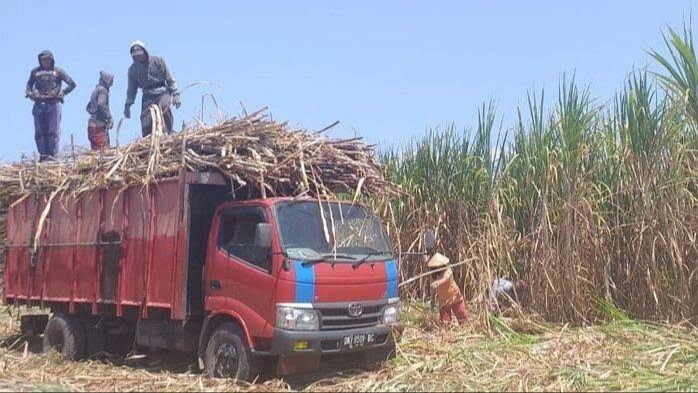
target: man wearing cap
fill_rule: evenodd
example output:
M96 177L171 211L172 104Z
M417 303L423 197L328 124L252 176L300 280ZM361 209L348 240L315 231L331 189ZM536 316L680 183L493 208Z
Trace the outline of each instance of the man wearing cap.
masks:
M130 107L134 103L138 88L142 89L142 103L141 114L142 136L145 137L151 134L153 126L150 109L151 105L158 106L163 116L164 133L172 133L173 117L170 106L180 107L181 103L175 81L164 60L157 56L150 55L142 41L134 41L129 48L133 61L128 71L128 86L124 114L125 118L130 119Z
M436 291L436 297L439 307L441 322L448 325L452 319L452 314L454 314L458 322L462 324L468 320L468 312L461 292L453 277L453 272L449 266L449 259L440 253L436 253L430 259L427 264L428 269L433 272L431 276L434 281L431 284L431 288Z
M71 92L76 86L75 82L61 68L55 67L55 61L51 51L45 50L38 55L39 67L32 69L26 88L25 96L34 102L32 113L34 118L35 132L35 140L41 161L55 158L58 152L60 139L61 105L65 96ZM63 81L67 86L61 91Z

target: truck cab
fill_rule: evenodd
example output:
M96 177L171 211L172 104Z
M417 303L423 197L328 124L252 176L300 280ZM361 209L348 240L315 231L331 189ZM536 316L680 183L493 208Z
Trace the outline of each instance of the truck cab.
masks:
M311 370L318 367L321 355L362 351L378 357L388 357L394 346L394 332L399 331L400 303L398 293L398 269L387 237L379 220L370 209L360 204L304 198L270 198L257 200L226 202L216 209L209 233L204 272L204 306L207 317L201 330L199 361L212 376L245 379L255 372L264 357L278 358L278 373L285 374Z

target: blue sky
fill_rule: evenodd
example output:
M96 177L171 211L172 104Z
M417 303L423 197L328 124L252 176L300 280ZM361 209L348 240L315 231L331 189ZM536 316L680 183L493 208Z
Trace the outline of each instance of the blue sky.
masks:
M341 122L331 135L341 137L356 133L379 145L402 143L430 128L454 123L463 128L475 125L478 105L495 98L505 128L513 123L516 106L524 103L526 90L545 88L551 98L563 73L576 72L577 80L592 87L593 94L603 101L611 97L631 70L651 64L646 49L663 47L661 32L668 25L680 27L697 2L685 0L645 1L406 1L167 1L72 1L0 0L0 109L1 129L0 160L10 161L35 151L30 101L24 98L25 83L41 49L53 50L58 66L64 68L79 85L63 106L62 145L68 145L72 133L78 145L87 145L85 106L102 68L117 75L111 96L111 109L117 121L122 115L126 86L126 72L130 62L129 43L137 38L145 41L153 54L164 57L181 88L197 81L215 82L184 91L182 107L174 112L177 130L200 111L202 93L213 93L223 111L238 115L241 102L249 111L268 106L276 119L288 120L291 124L317 130L337 120ZM132 117L122 128L121 142L140 136L139 97Z

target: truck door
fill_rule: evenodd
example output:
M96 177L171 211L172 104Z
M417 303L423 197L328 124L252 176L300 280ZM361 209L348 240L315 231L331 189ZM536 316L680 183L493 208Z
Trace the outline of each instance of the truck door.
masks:
M234 311L244 317L252 335L260 334L265 325L253 322L261 317L268 323L273 323L274 313L274 279L272 275L272 257L265 250L255 246L255 230L258 223L269 222L264 207L236 207L223 210L219 213L217 241L210 262L207 288L207 292L215 296L225 296L234 300L233 304ZM250 312L258 315L245 315Z

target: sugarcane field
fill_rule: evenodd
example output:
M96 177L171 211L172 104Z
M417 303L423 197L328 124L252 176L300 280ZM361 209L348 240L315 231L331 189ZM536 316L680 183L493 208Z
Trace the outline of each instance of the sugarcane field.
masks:
M697 391L698 383L698 57L690 0L498 4L494 2L254 3L208 1L188 3L122 1L89 8L83 4L9 0L0 4L0 84L4 139L0 151L0 391L294 391Z

